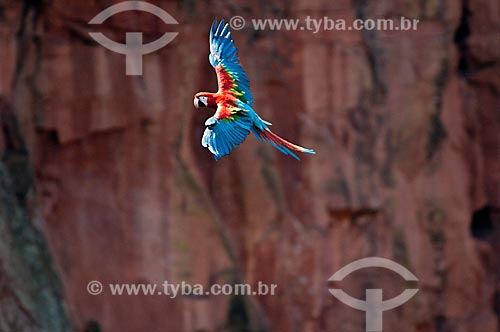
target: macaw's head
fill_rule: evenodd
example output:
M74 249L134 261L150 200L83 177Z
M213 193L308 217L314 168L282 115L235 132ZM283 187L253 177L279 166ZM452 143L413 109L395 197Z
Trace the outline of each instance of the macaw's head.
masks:
M216 108L216 103L215 99L211 93L200 92L194 95L194 105L196 109L200 108L201 107L205 107Z

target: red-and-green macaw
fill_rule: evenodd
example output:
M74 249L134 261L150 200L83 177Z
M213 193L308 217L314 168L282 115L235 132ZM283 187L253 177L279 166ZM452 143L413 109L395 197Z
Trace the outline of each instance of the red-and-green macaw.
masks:
M226 155L230 154L231 150L244 141L250 131L260 140L265 140L284 154L289 155L299 160L297 156L293 151L297 151L312 154L316 153L312 150L304 148L289 142L275 134L269 129L270 123L261 119L252 107L252 95L250 91L248 78L239 61L237 50L231 37L228 24L224 24L223 19L217 26L217 20L214 20L210 31L209 42L210 48L209 61L216 71L219 89L217 93L199 92L194 97L194 104L195 108L204 107L216 109L215 114L205 122L206 128L202 140L202 145L208 148L217 160Z

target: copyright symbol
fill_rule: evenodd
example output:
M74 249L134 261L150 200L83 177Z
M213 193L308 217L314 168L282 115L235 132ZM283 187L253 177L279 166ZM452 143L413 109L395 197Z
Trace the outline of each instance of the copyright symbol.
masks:
M98 281L92 281L87 284L87 290L89 294L94 295L99 295L103 290L103 284Z
M245 24L245 19L241 16L234 16L230 19L229 23L230 27L235 30L240 30L244 28Z

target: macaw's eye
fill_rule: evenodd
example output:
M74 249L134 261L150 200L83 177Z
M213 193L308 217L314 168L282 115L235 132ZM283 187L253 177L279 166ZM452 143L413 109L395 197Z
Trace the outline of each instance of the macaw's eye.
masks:
M199 99L205 104L207 104L207 102L208 98L205 96L201 96Z

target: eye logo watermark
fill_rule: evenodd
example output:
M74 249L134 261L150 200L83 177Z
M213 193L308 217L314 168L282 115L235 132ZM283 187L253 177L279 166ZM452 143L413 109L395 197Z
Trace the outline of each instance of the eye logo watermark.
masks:
M100 44L106 48L126 56L126 75L133 75L138 76L142 75L143 70L142 65L142 59L143 55L154 52L164 47L174 39L179 34L176 32L165 32L163 36L156 40L147 44L143 44L143 34L140 32L126 32L126 44L121 44L107 38L103 33L97 32L89 32L89 35ZM101 24L110 17L119 13L127 11L141 11L148 12L158 17L166 24L178 24L178 22L169 14L161 8L150 3L139 1L126 1L111 6L101 12L87 23L92 25Z
M389 300L383 300L382 289L366 289L366 297L365 301L360 300L352 297L340 289L329 289L330 293L343 303L353 308L366 312L366 332L379 332L383 331L383 312L397 307L402 305L411 299L418 291L418 289L407 289L397 296ZM397 273L407 281L418 281L416 276L403 266L389 259L378 257L370 257L355 261L343 267L328 279L330 281L340 281L353 272L365 268L376 267L388 269Z

